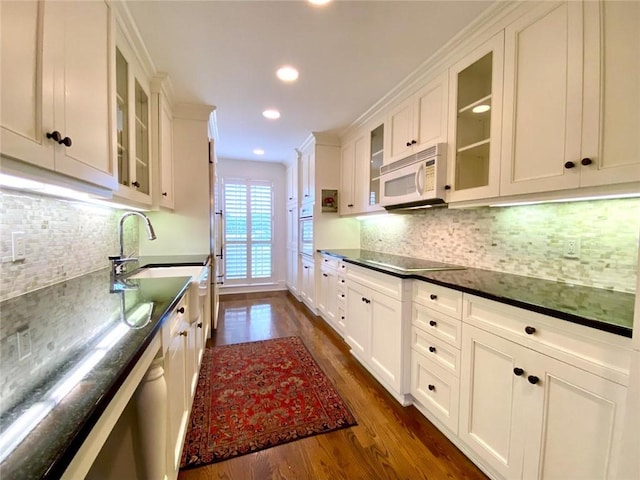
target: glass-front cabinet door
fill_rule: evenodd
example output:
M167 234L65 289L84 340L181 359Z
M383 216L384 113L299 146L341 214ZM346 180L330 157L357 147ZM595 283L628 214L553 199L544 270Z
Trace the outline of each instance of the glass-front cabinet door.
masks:
M500 33L468 55L451 68L450 73L451 102L450 106L448 175L449 193L448 201L464 201L497 196L499 192L500 143L501 127L504 34Z
M384 123L379 125L370 131L370 148L369 169L368 180L369 178L366 209L369 211L380 209L380 168L383 164L384 156Z
M151 159L150 148L150 86L135 59L132 49L120 35L116 52L116 115L117 137L117 159L119 188L115 195L122 198L146 205L151 205L151 173L150 163Z

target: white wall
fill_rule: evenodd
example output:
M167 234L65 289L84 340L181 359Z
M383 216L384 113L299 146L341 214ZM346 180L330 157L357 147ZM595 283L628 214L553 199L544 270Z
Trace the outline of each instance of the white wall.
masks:
M286 167L281 163L260 162L245 160L219 159L217 171L220 182L226 177L246 178L272 181L274 188L274 236L273 265L274 269L273 276L275 289L286 289L286 171ZM250 291L250 288L234 288L233 291ZM222 291L230 292L231 288L223 287ZM266 290L262 286L259 290Z
M174 109L174 212L162 211L148 213L157 236L155 241L148 241L144 232L140 233L140 255L151 255L210 254L209 231L209 176L208 115L211 111L210 107L193 107L185 112L179 108Z

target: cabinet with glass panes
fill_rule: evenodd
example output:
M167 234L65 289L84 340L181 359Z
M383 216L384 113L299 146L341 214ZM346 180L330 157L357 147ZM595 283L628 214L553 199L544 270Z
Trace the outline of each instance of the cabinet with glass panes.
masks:
M451 105L449 131L450 144L448 169L449 201L462 201L497 196L499 188L499 156L501 125L502 72L504 42L502 32L468 55L450 69Z
M116 94L117 160L119 188L115 195L122 198L147 205L151 205L150 126L150 93L149 84L142 70L136 62L131 48L120 35L116 49Z

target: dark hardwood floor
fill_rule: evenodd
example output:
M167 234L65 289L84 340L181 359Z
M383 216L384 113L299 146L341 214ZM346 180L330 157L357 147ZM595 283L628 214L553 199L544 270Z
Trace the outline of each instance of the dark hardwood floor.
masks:
M401 407L350 354L348 345L320 318L309 313L307 309L288 293L274 293L221 296L219 324L209 346L261 340L293 335L300 336L319 365L332 381L358 421L357 426L300 440L222 462L180 473L179 480L207 480L214 479L247 480L368 479L408 479L487 479L485 475L413 407Z

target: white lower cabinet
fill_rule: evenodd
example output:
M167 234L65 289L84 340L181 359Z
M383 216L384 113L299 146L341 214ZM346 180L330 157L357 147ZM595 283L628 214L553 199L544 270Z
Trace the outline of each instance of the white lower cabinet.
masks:
M498 478L557 479L601 479L616 478L615 474L626 393L626 387L481 329L465 324L463 328L461 389L459 437Z
M341 333L337 319L337 306L338 300L337 287L338 283L337 272L335 268L337 264L337 260L328 258L325 256L321 256L320 262L320 267L319 286L317 294L317 306L320 314L328 324L337 331Z
M315 277L315 268L313 258L302 255L301 256L300 287L300 298L309 308L314 313L316 313Z
M410 328L408 317L407 303L403 302L409 295L404 292L403 283L401 279L374 272L368 273L362 268L350 266L347 280L346 323L346 340L352 349L352 353L397 400L404 405L408 405L409 343ZM397 283L399 295L395 298L375 290L377 276L386 277L385 282ZM356 278L368 284L357 282Z
M420 281L415 281L413 287L411 346L411 393L416 407L431 419L437 419L455 435L458 430L458 414L460 379L460 360L462 300L462 293Z

